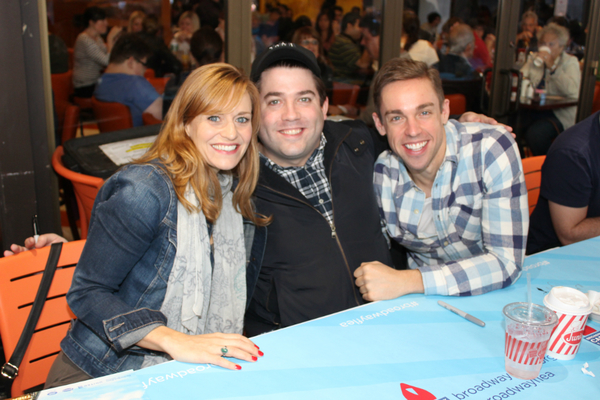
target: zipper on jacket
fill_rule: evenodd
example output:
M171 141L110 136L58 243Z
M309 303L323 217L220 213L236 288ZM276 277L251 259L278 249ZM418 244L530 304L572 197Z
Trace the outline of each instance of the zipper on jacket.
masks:
M301 200L297 198L273 189L273 188L264 185L260 185L266 188L273 192L294 200L306 205L314 210L328 223L332 232L331 235L332 239L335 239L341 254L348 273L353 286L352 291L354 297L357 305L361 305L356 295L356 291L354 289L354 279L350 269L348 261L342 246L339 240L337 233L336 228L333 222L330 223L321 213L319 210L314 207L309 203ZM333 197L332 199L332 211L333 209ZM330 189L331 191L331 184L329 181Z
M354 277L352 273L346 256L342 246L339 240L334 222L329 222L318 209L314 207L309 203L292 196L283 193L265 185L260 185L271 190L271 191L300 202L310 207L318 213L330 225L332 239L335 239L345 264L350 280L352 287L351 289L356 303L357 305L361 305L356 293L354 282ZM347 135L339 143L333 155L329 171L328 182L331 195L333 192L331 185L331 176L333 161L338 152L340 147L353 130L351 128ZM333 196L331 196L332 212L332 218L334 218L335 213L334 211Z
M354 284L354 277L352 273L346 256L337 234L335 226L333 222L331 224L332 234L332 238L336 239L339 248L348 272L352 288L351 288L356 304L360 306L360 302L356 294L356 288ZM330 165L328 180L331 195L332 215L333 219L335 215L333 196L333 191L331 185L331 176L335 157L338 153L339 149L349 135L352 131L352 128L348 133L339 143L332 157Z

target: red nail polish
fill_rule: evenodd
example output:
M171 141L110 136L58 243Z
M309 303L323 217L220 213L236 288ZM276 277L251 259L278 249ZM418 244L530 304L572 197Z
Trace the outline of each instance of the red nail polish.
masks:
M258 358L256 356L252 356L252 360L255 361L257 361Z
M243 368L239 365L237 365L235 366L236 370L240 370Z
M264 356L264 353L263 352L259 350L258 352L259 356L262 356L260 357Z
M255 345L254 346L258 349L260 349L259 346Z

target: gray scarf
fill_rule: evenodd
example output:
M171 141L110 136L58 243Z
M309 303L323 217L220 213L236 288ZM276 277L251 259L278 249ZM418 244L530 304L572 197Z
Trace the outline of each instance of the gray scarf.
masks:
M242 216L235 210L232 200L232 176L219 174L219 179L223 196L223 205L220 215L212 229L214 265L211 264L211 246L206 219L201 210L190 214L180 202L178 202L177 235L177 248L174 263L169 277L165 298L160 310L168 319L167 327L186 334L195 335L219 332L241 334L243 329L243 318L246 301L246 259ZM145 356L142 368L170 360L169 355L163 356ZM200 203L189 186L184 197L196 206Z

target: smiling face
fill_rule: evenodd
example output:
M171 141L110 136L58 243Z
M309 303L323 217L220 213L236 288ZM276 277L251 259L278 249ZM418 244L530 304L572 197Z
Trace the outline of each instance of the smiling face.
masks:
M441 107L436 93L431 82L426 77L401 81L396 81L385 86L381 92L381 120L375 112L373 115L376 126L381 135L387 135L391 149L402 159L413 179L421 182L426 181L431 183L445 156L446 140L444 125L448 120L449 114L449 103L446 99Z
M202 159L211 167L217 171L227 171L236 167L244 155L252 138L252 126L251 122L252 112L252 104L249 96L246 92L236 107L229 113L201 114L195 117L185 128L186 133L191 139L200 153Z
M328 107L327 99L320 105L318 93L312 74L308 69L300 68L274 67L263 72L261 76L260 90L261 112L261 125L259 135L261 143L261 153L282 167L297 166L303 166L319 144L322 130Z

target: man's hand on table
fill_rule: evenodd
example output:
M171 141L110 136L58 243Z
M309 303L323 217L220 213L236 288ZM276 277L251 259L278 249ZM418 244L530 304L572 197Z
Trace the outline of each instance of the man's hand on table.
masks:
M356 280L356 285L359 287L364 299L368 301L372 301L393 299L407 294L416 293L424 293L421 273L418 269L412 270L396 270L379 262L375 261L363 263L354 273Z

